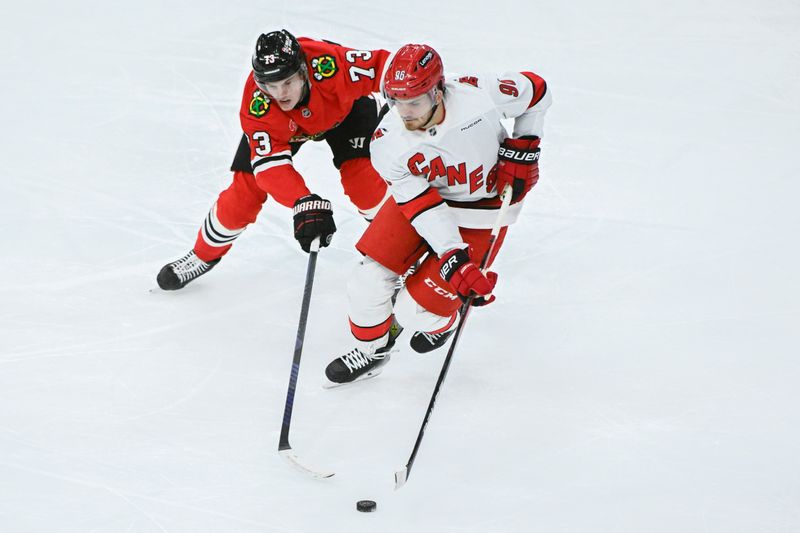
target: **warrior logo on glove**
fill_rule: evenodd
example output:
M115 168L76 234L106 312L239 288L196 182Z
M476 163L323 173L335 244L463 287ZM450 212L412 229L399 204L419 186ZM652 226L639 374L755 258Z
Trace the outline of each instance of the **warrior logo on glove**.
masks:
M309 253L311 244L315 238L319 237L321 248L329 245L336 230L330 201L321 198L315 194L310 194L297 200L293 208L294 231L295 237L304 251Z

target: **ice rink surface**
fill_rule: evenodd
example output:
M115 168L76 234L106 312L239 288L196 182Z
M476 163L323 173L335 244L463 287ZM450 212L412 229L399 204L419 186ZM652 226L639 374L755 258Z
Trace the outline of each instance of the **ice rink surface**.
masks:
M545 533L791 533L800 531L800 275L800 156L800 5L787 1L475 2L142 2L125 5L98 1L4 3L0 20L0 229L0 530L4 533L540 532ZM154 282L159 267L187 252L212 202L230 180L229 166L240 135L237 109L257 34L281 27L359 48L396 48L407 42L426 42L438 48L450 73L532 69L547 80L555 102L547 116L540 179L495 266L501 277L495 305L472 312L409 483L394 492L392 474L408 458L445 351L420 357L405 344L379 378L346 389L322 390L324 365L351 348L343 300L346 277L359 259L352 245L365 226L343 195L325 143L305 145L294 162L317 193L334 201L339 233L320 255L292 428L292 443L306 462L338 472L330 481L309 480L288 467L276 452L307 260L291 237L290 212L271 201L214 272L177 293L160 292ZM376 514L356 513L355 502L367 498L378 501Z

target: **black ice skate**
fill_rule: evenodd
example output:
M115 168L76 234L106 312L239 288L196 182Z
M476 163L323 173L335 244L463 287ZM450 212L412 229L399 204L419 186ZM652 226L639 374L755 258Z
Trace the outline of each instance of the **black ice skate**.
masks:
M325 388L330 388L374 377L380 374L383 368L390 359L391 350L395 343L396 336L390 335L389 340L386 346L377 350L372 354L362 352L359 348L355 348L345 355L333 360L327 367L325 373L329 381Z
M190 282L211 270L220 260L219 258L209 262L203 261L196 256L193 250L185 256L164 266L160 271L157 277L157 282L160 288L164 290L177 290L182 288Z
M458 321L456 317L448 330L437 333L427 333L423 331L418 331L411 336L409 343L414 351L418 353L427 353L444 346L447 341L456 329Z
M439 348L444 345L453 333L453 329L440 333L417 332L411 337L410 344L413 350L419 353L427 353Z

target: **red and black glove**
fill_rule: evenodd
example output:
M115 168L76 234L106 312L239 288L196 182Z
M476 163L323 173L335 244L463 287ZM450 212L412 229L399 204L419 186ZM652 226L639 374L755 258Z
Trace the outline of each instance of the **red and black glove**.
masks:
M466 249L454 249L445 253L440 260L440 275L454 287L462 302L474 292L476 296L471 303L476 306L487 305L496 299L491 293L497 282L497 274L493 272L487 272L485 276L475 263L471 261Z
M540 152L539 144L541 139L536 136L524 136L517 139L509 138L505 139L499 148L498 157L497 181L496 189L499 195L509 183L512 188L512 204L521 201L532 187L537 183L539 176L538 164Z
M294 236L305 252L310 252L311 244L316 237L320 237L320 247L325 247L329 245L333 234L336 230L330 201L321 198L315 194L310 194L299 199L295 202L293 210L294 230Z

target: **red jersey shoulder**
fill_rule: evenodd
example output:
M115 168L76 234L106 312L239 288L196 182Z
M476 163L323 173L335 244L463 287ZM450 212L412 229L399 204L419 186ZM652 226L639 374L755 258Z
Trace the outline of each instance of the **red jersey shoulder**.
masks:
M271 110L272 106L269 97L262 92L255 84L251 76L246 84L242 102L242 111L248 115L257 119L266 116Z
M324 90L345 90L352 93L352 97L356 98L379 90L381 74L390 53L382 49L371 50L365 49L356 49L329 42L300 38L299 41L306 55L309 77L312 83Z
M322 41L301 37L298 40L306 56L309 77L312 82L322 82L340 77L340 73L344 59L342 51L343 47L326 41Z

